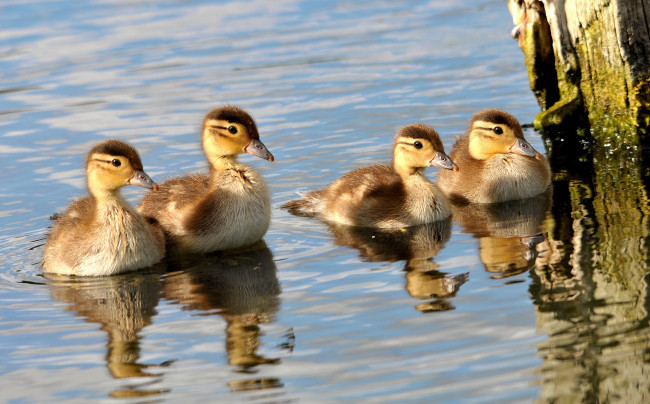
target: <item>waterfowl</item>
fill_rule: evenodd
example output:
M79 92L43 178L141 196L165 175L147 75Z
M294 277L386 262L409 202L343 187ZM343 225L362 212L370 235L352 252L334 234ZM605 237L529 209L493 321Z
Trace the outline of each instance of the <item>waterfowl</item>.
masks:
M542 193L548 189L551 181L548 161L525 140L522 129L516 118L502 110L490 109L475 114L470 121L468 133L459 139L449 155L459 167L459 171L444 171L439 174L437 184L452 201L462 202L491 203L528 198Z
M296 215L318 216L327 221L354 226L380 228L400 228L428 223L447 218L451 215L451 208L444 194L424 176L424 168L431 166L436 166L451 170L455 168L455 163L445 154L443 145L438 134L432 127L419 123L405 126L398 131L394 139L392 165L374 165L362 167L347 173L326 188L304 194L301 199L288 202L283 207Z
M274 157L260 140L258 130L252 116L236 106L222 106L211 111L204 117L202 128L202 145L209 164L209 175L195 174L172 178L161 183L159 191L147 193L138 206L138 210L146 217L154 218L163 227L170 248L178 252L193 253L205 253L236 248L252 244L262 239L270 224L270 194L264 179L250 167L237 161L238 154L247 153L274 162Z
M132 185L153 189L158 187L144 171L139 155L133 147L121 141L115 140L107 140L93 147L88 154L86 161L87 184L90 195L77 200L56 220L46 242L42 266L45 272L62 275L95 276L113 275L150 266L161 260L165 252L165 242L162 230L139 215L120 195L120 190L123 186Z

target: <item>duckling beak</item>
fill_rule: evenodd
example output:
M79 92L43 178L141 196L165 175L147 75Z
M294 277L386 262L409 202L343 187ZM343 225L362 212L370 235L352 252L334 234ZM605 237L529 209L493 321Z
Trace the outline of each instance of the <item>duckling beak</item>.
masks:
M442 168L449 169L456 171L459 170L458 166L443 152L436 152L434 158L429 161L429 166L437 166Z
M132 185L150 189L158 190L159 186L144 172L139 170L135 170L133 177L126 181L130 185Z
M255 156L265 159L272 162L274 161L274 156L270 153L266 147L261 141L257 139L252 139L249 143L244 149L244 151Z
M525 139L521 138L517 138L514 144L509 149L511 153L513 153L529 157L534 157L539 160L542 157L540 153L535 150Z

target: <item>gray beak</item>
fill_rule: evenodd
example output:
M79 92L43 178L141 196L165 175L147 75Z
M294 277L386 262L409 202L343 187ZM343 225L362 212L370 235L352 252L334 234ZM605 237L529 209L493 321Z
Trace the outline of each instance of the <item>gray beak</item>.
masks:
M443 152L437 152L433 159L430 160L429 165L432 166L437 166L442 168L449 169L456 171L458 171L458 166Z
M136 170L133 176L126 182L130 185L132 185L150 189L158 190L159 188L158 186L144 171Z
M268 160L272 162L274 161L274 156L270 153L266 147L261 141L257 139L252 139L249 143L244 149L244 151L255 156Z
M521 138L517 138L516 142L510 147L510 152L513 153L529 157L534 157L537 159L541 159L541 154L536 151L525 139Z

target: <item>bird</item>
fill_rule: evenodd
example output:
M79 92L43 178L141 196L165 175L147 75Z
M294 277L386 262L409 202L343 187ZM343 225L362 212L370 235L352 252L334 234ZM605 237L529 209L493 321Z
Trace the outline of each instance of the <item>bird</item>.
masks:
M128 184L156 190L158 186L144 171L139 155L133 147L124 142L112 139L100 143L91 148L86 158L87 187L90 195L74 201L63 214L58 215L47 238L42 265L44 272L57 275L96 276L114 275L147 267L159 262L165 256L165 242L162 230L154 223L146 220L120 195L120 189Z
M282 206L291 213L303 216L317 216L326 221L352 226L391 229L408 227L432 222L448 218L451 214L451 207L445 196L436 185L430 182L424 174L425 167L436 166L451 170L457 168L452 160L445 154L443 145L438 133L430 126L420 123L415 123L400 128L394 137L392 165L378 164L366 166L350 171L323 189L306 193L300 199L289 201Z
M263 177L250 167L237 161L237 155L247 153L272 162L274 157L260 140L258 130L254 120L246 111L234 105L225 105L213 109L204 116L202 127L202 144L209 166L209 174L194 173L171 178L161 183L159 191L147 193L138 206L139 213L157 221L164 230L169 250L178 253L207 253L243 247L254 243L262 239L270 225L270 193Z
M458 171L444 171L439 174L437 184L453 203L492 203L529 198L545 192L551 185L551 174L548 161L525 140L521 126L515 117L506 112L495 109L489 109L476 113L471 119L468 132L458 140L449 155L459 167Z

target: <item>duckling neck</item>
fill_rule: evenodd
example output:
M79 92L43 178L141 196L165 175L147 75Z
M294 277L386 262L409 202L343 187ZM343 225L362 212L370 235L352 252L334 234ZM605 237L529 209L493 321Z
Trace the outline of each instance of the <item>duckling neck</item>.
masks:
M115 204L128 207L128 203L124 200L120 192L120 189L108 189L96 187L89 185L89 191L93 198L96 202L98 206L115 205Z
M219 156L211 157L209 163L210 161L210 170L212 175L219 174L224 172L229 169L230 169L239 165L236 156L232 155L228 155L224 156Z
M394 169L402 179L403 181L408 182L417 179L424 178L423 174L424 168L419 167L415 167L408 165L404 165L394 161L393 166Z

